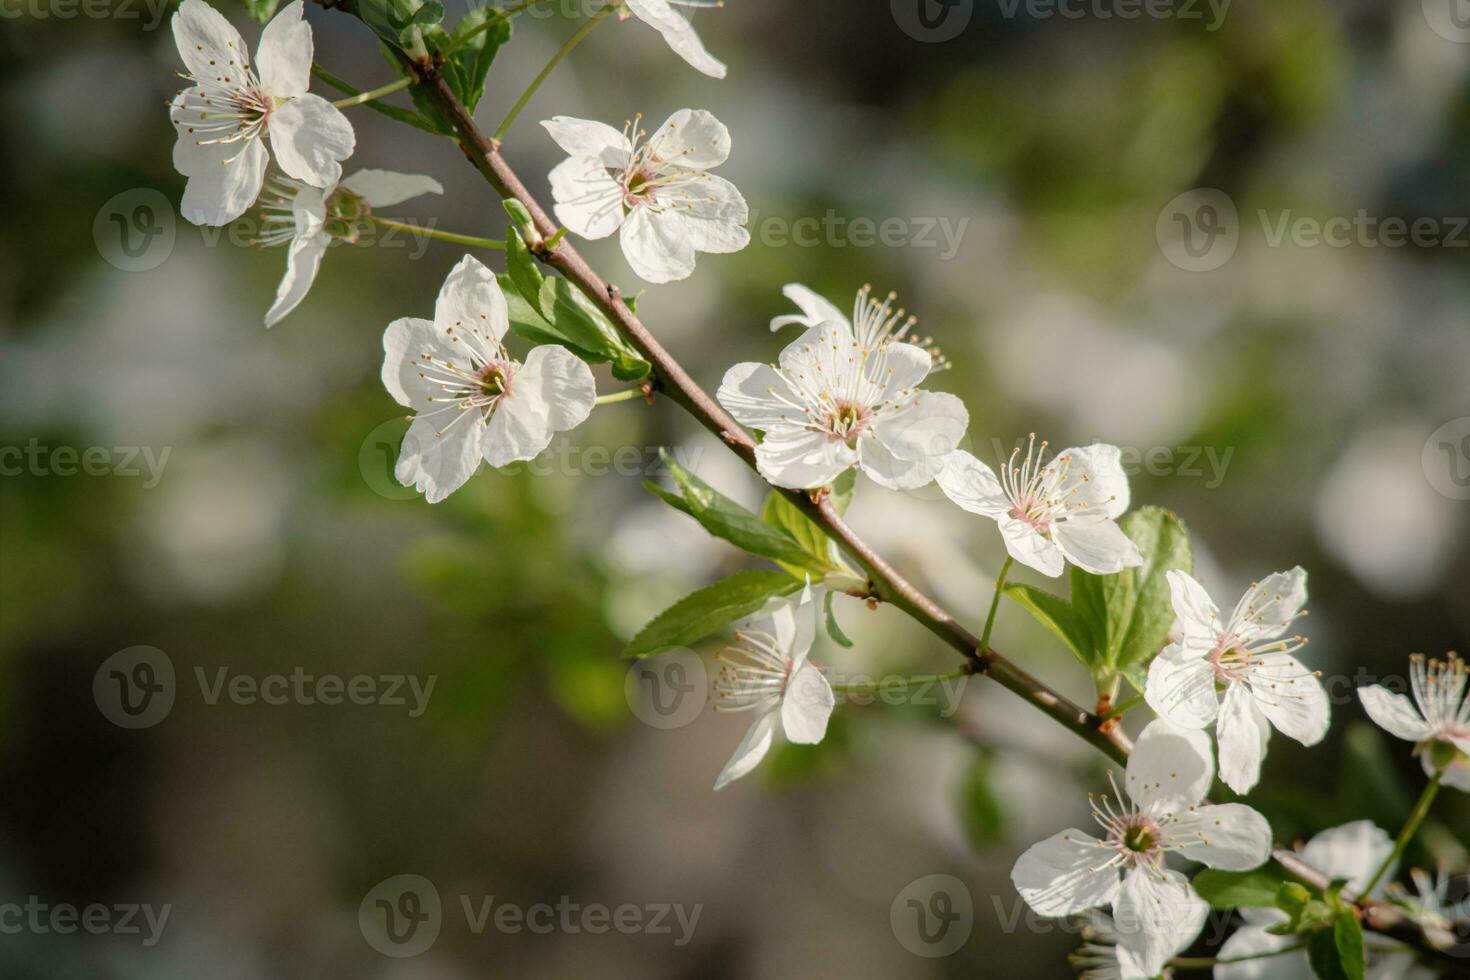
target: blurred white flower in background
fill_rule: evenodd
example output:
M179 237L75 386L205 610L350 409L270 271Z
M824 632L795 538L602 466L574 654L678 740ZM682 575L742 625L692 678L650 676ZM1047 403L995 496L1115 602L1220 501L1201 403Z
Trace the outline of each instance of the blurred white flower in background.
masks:
M624 6L618 11L619 19L625 20L631 15L659 31L672 50L693 67L711 77L723 80L726 74L726 66L709 54L688 20L672 9L673 5L695 8L714 8L722 5L722 0L622 0Z
M1422 445L1436 426L1401 424L1374 428L1356 435L1321 480L1313 516L1315 529L1324 549L1350 570L1367 587L1385 598L1410 599L1433 589L1455 553L1462 520L1456 503L1438 494L1428 481L1421 465Z

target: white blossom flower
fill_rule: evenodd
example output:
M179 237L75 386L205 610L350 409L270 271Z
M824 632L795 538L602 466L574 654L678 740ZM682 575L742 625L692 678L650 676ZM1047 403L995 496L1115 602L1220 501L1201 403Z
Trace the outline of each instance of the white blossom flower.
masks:
M681 58L701 72L711 77L722 79L726 76L726 66L709 54L695 31L686 19L671 8L675 5L696 8L722 7L723 0L623 0L624 5L619 11L619 20L626 20L630 14L658 31L669 45Z
M318 188L335 186L341 175L340 161L350 156L356 143L352 126L336 106L307 91L313 59L312 28L304 21L302 0L287 5L264 27L255 64L239 32L217 11L202 0L184 0L172 21L174 38L193 85L176 95L169 110L178 135L173 154L175 168L188 179L179 211L193 224L223 225L243 214L261 190L268 160L265 140L268 135L277 162L285 174Z
M280 284L273 304L264 317L268 328L285 317L305 298L316 276L325 250L336 240L354 244L369 226L372 207L387 207L424 193L442 194L442 186L430 177L380 170L362 169L333 187L321 189L284 176L271 181L262 197L262 233L255 242L263 246L289 245L286 272Z
M1084 913L1081 933L1083 944L1067 958L1082 980L1149 980L1150 976L1139 965L1136 957L1127 949L1120 945L1121 933L1112 917L1106 913L1094 909ZM1170 958L1182 952L1192 944L1198 933L1198 927L1193 934L1180 936L1175 950L1170 954ZM1155 975L1167 978L1173 977L1173 970L1166 969ZM1205 920L1202 916L1198 925L1203 926Z
M1267 930L1288 920L1286 913L1278 909L1241 907L1238 911L1247 924L1233 933L1220 948L1216 959L1239 961L1217 963L1213 971L1214 980L1313 980L1315 975L1310 966L1307 951L1297 948L1303 939L1297 935L1274 935ZM1302 848L1302 860L1333 879L1347 879L1347 888L1359 893L1394 849L1390 835L1365 819L1320 832ZM1380 936L1368 937L1366 977L1370 980L1426 980L1436 974L1417 967L1413 951L1399 945L1384 946ZM1384 878L1391 879L1395 870L1391 865ZM1372 897L1378 897L1384 889L1376 886Z
M434 321L406 317L389 324L384 336L383 383L396 400L415 411L395 471L400 483L416 486L434 504L468 481L482 459L494 468L533 458L548 446L554 433L571 429L586 419L595 404L595 384L589 367L562 346L535 346L524 363L512 359L502 343L508 328L507 304L493 273L468 254L452 269L437 298Z
M1047 442L1037 443L1032 433L1023 459L1017 465L1020 449L1014 451L997 476L991 468L961 449L949 455L936 479L941 489L958 507L996 520L1009 554L1018 561L1049 576L1059 576L1068 562L1095 574L1109 574L1143 563L1139 550L1115 522L1129 507L1130 492L1117 447L1101 443L1064 450L1046 463Z
M573 232L590 239L601 239L619 230L622 252L637 275L653 284L685 279L695 268L696 252L725 253L737 252L749 243L747 203L733 184L708 172L728 159L731 143L727 128L706 110L685 109L675 112L649 139L639 127L641 116L627 122L622 132L596 121L560 116L541 122L556 143L571 156L549 172L557 219Z
M1207 737L1201 731L1176 728L1164 720L1155 720L1142 732L1128 761L1124 795L1114 784L1113 796L1091 797L1093 816L1103 833L1100 838L1078 829L1065 830L1029 848L1012 868L1012 881L1029 906L1042 916L1071 916L1102 906L1111 906L1119 948L1127 952L1145 976L1156 976L1180 947L1197 934L1209 909L1183 874L1165 867L1168 853L1224 870L1246 870L1259 866L1270 856L1271 828L1260 814L1244 804L1201 804L1215 771Z
M770 750L778 724L789 742L814 745L823 739L835 701L829 682L807 657L815 636L818 607L808 584L797 601L773 599L756 616L741 623L734 632L736 643L721 654L722 665L714 685L717 710L756 712L756 718L715 782L715 791L751 772Z
M782 352L776 365L748 362L735 365L725 375L716 397L739 422L765 433L756 453L760 474L775 485L799 490L825 485L849 467L858 467L878 484L897 490L917 489L933 480L965 432L969 416L962 402L953 394L921 391L918 386L934 369L934 358L924 347L903 339L914 321L892 307L893 293L881 302L871 299L866 288L860 293L853 323L835 318L812 326Z
M1228 621L1222 624L1218 608L1194 578L1180 571L1168 571L1177 640L1166 647L1151 663L1144 694L1148 703L1159 714L1184 727L1201 728L1216 724L1222 780L1238 793L1246 793L1257 783L1272 726L1306 746L1314 745L1324 737L1329 726L1330 706L1321 680L1291 655L1308 643L1302 636L1280 638L1302 611L1307 596L1305 571L1298 566L1253 584L1238 603Z
M1440 948L1448 949L1462 944L1462 937L1470 933L1470 899L1465 898L1452 902L1449 897L1456 876L1441 867L1434 876L1421 868L1409 869L1413 890L1397 882L1388 885L1386 891L1396 905L1405 910L1413 921L1418 924L1432 944Z
M1372 720L1395 737L1415 742L1426 776L1442 769L1444 785L1470 793L1470 698L1466 697L1468 675L1465 661L1451 652L1443 661L1412 655L1410 669L1413 700L1378 685L1359 688L1359 697Z

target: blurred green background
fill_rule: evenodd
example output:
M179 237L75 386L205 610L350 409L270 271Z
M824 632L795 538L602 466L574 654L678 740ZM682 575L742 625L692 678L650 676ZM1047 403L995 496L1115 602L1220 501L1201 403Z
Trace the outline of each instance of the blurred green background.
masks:
M1023 847L1084 816L1103 764L1087 747L999 689L974 681L957 705L841 706L821 747L779 750L755 775L715 795L709 787L749 720L706 711L672 731L640 722L620 647L648 617L743 559L644 491L662 445L724 493L756 506L759 483L667 401L604 406L533 466L480 474L433 508L390 480L403 420L378 380L383 326L398 316L424 315L462 248L434 241L332 248L307 302L270 332L262 326L285 256L179 220L166 102L179 84L166 11L123 2L67 18L62 0L1 0L0 447L0 617L0 902L170 904L161 941L24 929L0 938L5 977L733 977L1064 976L1076 935L1022 914L1008 871ZM1299 562L1311 572L1310 660L1334 694L1333 735L1313 751L1276 737L1254 800L1285 842L1363 815L1393 831L1424 780L1407 747L1366 729L1351 686L1405 675L1408 652L1470 648L1470 265L1470 39L1437 3L1236 0L1223 14L1180 3L1161 17L1060 16L1034 4L743 0L692 18L729 80L699 76L638 21L603 23L535 96L504 151L540 198L559 153L535 121L555 114L659 120L684 105L711 109L734 134L728 176L752 205L752 246L642 296L643 319L708 389L735 360L774 359L781 284L803 281L845 307L861 283L894 290L955 364L932 383L967 400L970 448L985 460L1033 430L1060 446L1104 439L1134 453L1133 500L1172 507L1192 528L1198 574L1224 604L1254 578ZM861 481L851 521L905 572L976 626L1003 553L994 528L927 491L901 496ZM501 237L502 208L452 144L355 108L358 151L348 164L433 174L447 191L385 212L446 230ZM471 930L461 899L703 907L693 935ZM436 683L424 712L386 705L263 704L205 697L223 667L229 675L410 675ZM899 614L842 598L836 612L855 649L820 640L814 657L839 674L949 670L954 656ZM378 883L404 873L432 880L446 910L437 943L411 960L380 956L359 930L358 906ZM939 872L962 880L974 903L970 940L951 957L917 957L890 924L890 907L911 882ZM127 731L100 711L93 678L112 654L143 644L164 652L178 679L174 707L157 725ZM476 115L488 130L575 26L564 3L519 17ZM366 89L392 78L369 32L352 18L311 7L318 63ZM995 646L1072 696L1092 702L1086 672L1015 607L1002 608ZM1430 220L1428 239L1394 245L1375 232L1335 246L1273 229L1359 215ZM1464 860L1470 806L1447 792L1415 861ZM592 263L631 294L639 287L612 239L584 246ZM139 256L124 253L113 215L165 230ZM104 475L67 475L65 447L93 455ZM1236 213L1199 211L1194 188L1216 188ZM1178 234L1233 230L1197 256ZM220 6L254 44L259 29L228 1Z

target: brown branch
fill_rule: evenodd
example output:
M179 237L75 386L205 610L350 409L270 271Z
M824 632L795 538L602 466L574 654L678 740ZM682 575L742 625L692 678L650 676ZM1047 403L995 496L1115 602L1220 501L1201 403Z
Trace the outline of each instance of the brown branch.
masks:
M527 243L538 259L565 275L606 315L653 367L653 384L733 449L753 469L756 443L749 433L694 381L625 304L617 287L603 281L564 237L553 249L544 245L560 228L527 189L499 152L499 143L485 136L435 65L416 63L399 52L399 57L453 124L461 151L502 198L516 198L527 210L542 240ZM896 605L965 657L972 674L983 674L1026 700L1114 760L1125 764L1133 745L1120 726L1082 708L990 648L980 649L979 639L936 602L912 584L860 538L837 511L827 494L777 489L856 560L869 579L869 595ZM1451 955L1433 946L1417 925L1385 902L1359 898L1365 925L1455 963ZM1304 863L1294 851L1277 847L1272 856L1292 874L1321 890L1330 883L1325 875ZM336 6L351 11L345 2Z

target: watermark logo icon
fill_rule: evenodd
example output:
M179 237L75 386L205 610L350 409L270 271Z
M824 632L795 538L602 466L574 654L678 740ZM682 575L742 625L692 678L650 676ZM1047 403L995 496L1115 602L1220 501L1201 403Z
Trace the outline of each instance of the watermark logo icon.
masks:
M1458 500L1470 500L1470 416L1463 416L1446 422L1434 431L1426 441L1422 449L1421 464L1427 480L1436 491L1447 498Z
M422 875L402 874L383 880L367 893L359 907L359 927L364 938L373 949L389 957L402 958L417 956L428 950L438 938L443 918L440 896L434 884Z
M927 43L941 43L957 37L971 22L974 12L974 0L889 0L894 21L905 33L916 40Z
M155 188L134 188L115 195L105 203L94 218L93 229L94 242L102 258L114 267L126 272L140 272L155 269L167 259L173 250L177 233L174 211L166 197Z
M703 659L691 650L679 648L634 663L625 675L624 694L629 707L638 719L651 727L667 730L686 726L700 716L708 698L708 678Z
M1214 270L1224 265L1233 255L1239 242L1240 226L1237 210L1231 198L1222 191L1212 188L1197 188L1178 195L1162 209L1156 221L1156 239L1161 252L1170 263L1183 270L1198 272Z
M1470 0L1421 0L1422 13L1429 27L1442 38L1457 43L1470 43Z
M407 500L421 496L414 487L402 485L395 476L395 468L402 447L413 449L407 433L410 424L407 418L400 416L382 423L371 430L359 446L358 467L363 480L374 493L388 500Z
M921 957L936 958L951 955L962 947L968 940L973 928L973 901L968 889L960 879L948 874L931 874L910 883L893 900L890 910L890 926L899 943L910 952Z
M111 722L125 729L144 729L158 724L171 712L177 691L175 671L171 661L163 651L150 646L134 646L117 652L105 660L94 675L93 686L94 700L102 714Z

